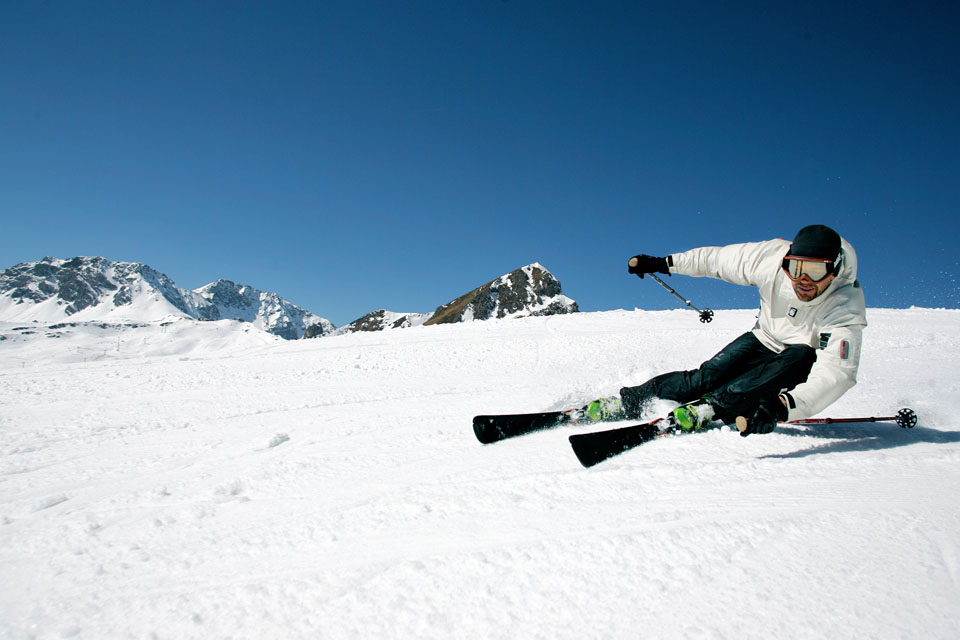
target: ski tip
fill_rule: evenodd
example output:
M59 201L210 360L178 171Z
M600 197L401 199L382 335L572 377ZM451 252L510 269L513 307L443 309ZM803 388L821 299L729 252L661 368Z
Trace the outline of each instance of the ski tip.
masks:
M589 468L656 438L661 434L658 424L662 419L658 419L647 423L617 428L602 431L570 435L568 439L576 456L584 467Z
M481 444L490 444L498 441L503 438L501 432L495 427L494 420L489 416L475 416L473 419L473 429L476 437Z
M590 468L603 461L605 457L599 456L596 450L590 447L586 443L582 443L580 438L576 434L568 437L570 444L577 459L584 468Z

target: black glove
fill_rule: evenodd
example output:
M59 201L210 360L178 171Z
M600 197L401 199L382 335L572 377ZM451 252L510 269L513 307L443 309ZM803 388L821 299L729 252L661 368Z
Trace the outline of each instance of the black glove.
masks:
M788 415L788 411L786 406L779 396L774 396L761 402L757 408L753 416L746 421L745 428L740 429L740 436L745 437L753 433L764 434L772 432L776 427L778 422L787 420ZM740 428L740 420L738 417L738 428Z
M628 262L628 272L643 278L644 274L653 273L658 273L669 274L667 257L655 257L643 254L641 254L631 258Z

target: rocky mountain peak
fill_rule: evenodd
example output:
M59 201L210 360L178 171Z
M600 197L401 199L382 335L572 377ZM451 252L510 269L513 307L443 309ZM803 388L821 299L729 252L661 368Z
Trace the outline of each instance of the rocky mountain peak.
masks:
M222 278L193 291L180 288L167 276L142 263L110 261L104 257L81 257L64 260L48 257L36 262L23 263L0 272L0 320L58 322L70 317L74 321L121 321L150 322L173 316L209 321L240 320L286 339L321 337L361 331L376 331L482 320L571 313L579 310L576 302L564 295L559 281L541 264L533 263L515 270L470 291L428 313L400 313L378 309L338 329L327 320L289 302L278 295Z
M481 286L436 309L433 315L425 324L429 325L499 318L563 314L578 312L577 303L563 294L561 284L548 270L537 262L515 270Z
M540 263L532 263L493 280L439 307L433 313L399 313L378 309L334 331L332 336L361 331L378 331L424 325L446 324L502 318L513 318L573 313L579 310L576 302L564 295L559 281Z
M274 294L226 280L219 280L195 291L181 289L167 276L142 263L114 262L102 257L77 257L67 260L47 257L40 261L20 264L0 272L0 318L12 320L38 320L54 322L70 317L86 320L155 320L171 315L206 320L237 319L251 323L268 332L290 340L302 337L308 327L324 335L335 328L330 322L305 310Z

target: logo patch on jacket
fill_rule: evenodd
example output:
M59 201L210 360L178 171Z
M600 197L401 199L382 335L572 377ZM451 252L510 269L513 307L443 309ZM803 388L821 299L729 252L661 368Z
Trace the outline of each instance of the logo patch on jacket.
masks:
M840 358L843 360L847 360L849 357L849 342L846 340L842 340L840 350Z
M830 339L832 334L830 333L820 333L819 342L819 348L822 350L827 348Z
M793 307L791 307L788 311L788 315L791 317L795 317L798 313L798 309Z

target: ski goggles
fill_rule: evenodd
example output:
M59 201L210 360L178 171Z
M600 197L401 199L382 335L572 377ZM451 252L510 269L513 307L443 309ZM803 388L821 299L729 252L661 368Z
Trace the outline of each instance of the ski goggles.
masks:
M804 275L812 282L817 283L823 280L828 276L838 272L834 265L834 261L825 259L811 258L787 255L783 260L782 267L787 276L794 282L799 281Z

